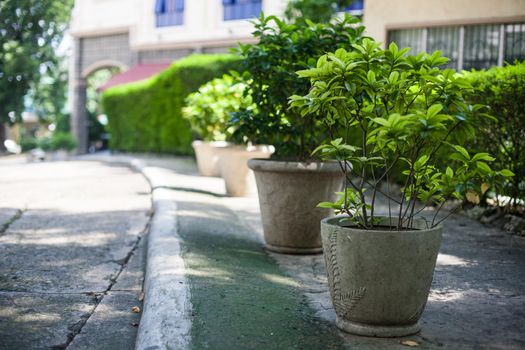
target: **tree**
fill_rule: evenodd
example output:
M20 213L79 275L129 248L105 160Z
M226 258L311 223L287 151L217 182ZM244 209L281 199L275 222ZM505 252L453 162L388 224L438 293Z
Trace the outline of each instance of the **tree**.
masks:
M5 151L4 145L5 137L5 125L19 121L24 107L24 98L32 87L39 82L42 76L47 72L57 69L59 63L55 51L61 41L68 22L73 0L0 0L0 18L2 18L3 25L0 30L0 152Z
M285 13L286 18L294 22L300 22L308 19L316 23L325 23L329 21L336 12L351 4L354 0L293 0L288 3Z

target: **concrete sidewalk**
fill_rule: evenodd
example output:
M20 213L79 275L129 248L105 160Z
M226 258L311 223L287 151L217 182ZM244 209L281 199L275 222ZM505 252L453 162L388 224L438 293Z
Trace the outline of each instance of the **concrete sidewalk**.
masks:
M132 311L134 307L141 308L141 298L147 226L151 215L150 188L142 175L126 167L90 162L43 162L27 163L25 158L6 158L0 162L0 349L133 349L141 314Z
M334 325L335 316L329 296L322 255L304 256L269 254L263 249L262 232L256 195L243 198L225 198L222 179L198 177L192 160L177 158L152 159L147 157L113 156L96 156L98 160L132 164L148 178L153 189L155 212L149 239L145 303L136 349L200 348L221 349L403 349L402 341L408 339L416 341L421 349L525 349L525 240L482 225L465 217L454 215L445 223L444 238L427 307L422 318L423 331L415 336L398 339L382 339L352 336L338 331Z

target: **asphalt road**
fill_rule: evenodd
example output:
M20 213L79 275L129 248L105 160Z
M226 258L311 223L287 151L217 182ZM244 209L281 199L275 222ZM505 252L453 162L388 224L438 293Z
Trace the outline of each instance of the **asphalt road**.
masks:
M23 158L0 158L0 349L133 349L140 315L132 310L136 305L140 310L145 253L146 233L151 211L150 188L143 176L124 166L110 165L97 162L59 162L27 163Z

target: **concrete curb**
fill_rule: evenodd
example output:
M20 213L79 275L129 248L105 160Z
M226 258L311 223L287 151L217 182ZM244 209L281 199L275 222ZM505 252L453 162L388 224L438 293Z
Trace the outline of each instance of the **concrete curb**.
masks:
M122 156L89 156L81 159L125 164L142 173L148 181L152 189L152 199L154 212L150 227L148 239L146 269L144 283L144 303L135 346L135 350L189 349L191 325L191 305L189 285L185 275L185 267L181 252L181 239L177 231L177 221L176 204L172 191L158 187L163 185L163 176L153 167L149 167L146 162L132 157Z
M135 349L139 350L168 349L188 349L191 326L190 318L191 314L191 306L188 283L185 277L185 271L184 262L181 255L181 240L177 233L176 205L169 190L163 189L153 189L153 195L154 215L152 221L148 239L147 260L144 291L145 295L142 318L140 322Z

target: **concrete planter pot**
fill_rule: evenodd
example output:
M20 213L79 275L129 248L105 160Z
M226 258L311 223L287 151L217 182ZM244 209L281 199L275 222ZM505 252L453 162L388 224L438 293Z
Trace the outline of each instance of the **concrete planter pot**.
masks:
M233 146L229 143L224 141L214 141L210 142L197 140L192 142L192 145L195 152L199 173L201 176L212 177L218 177L221 175L220 173L218 149Z
M273 146L262 145L254 146L239 146L224 147L218 150L220 173L224 180L227 195L234 197L241 197L247 194L250 187L250 183L253 183L253 174L250 170L247 165L248 160L252 158L269 158L274 150Z
M294 254L310 254L322 252L319 225L320 220L333 214L333 210L316 207L319 202L334 199L335 193L341 189L344 177L337 162L313 163L286 162L269 160L253 159L248 162L248 166L254 171L257 185L265 239L267 249L276 252Z
M442 235L442 226L428 229L423 219L414 223L414 230L398 231L364 230L345 226L351 224L340 216L321 220L321 232L331 297L337 317L336 321L337 327L344 331L360 335L382 337L396 337L417 333L420 329L419 320L427 301ZM390 220L383 217L383 225L390 226ZM396 225L397 219L392 219L392 225Z

